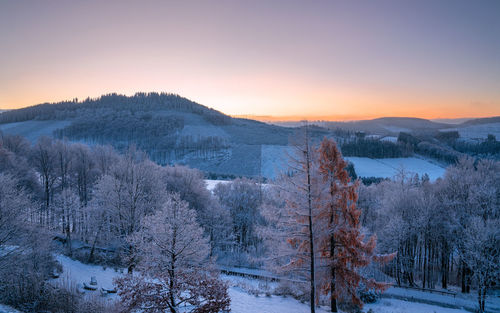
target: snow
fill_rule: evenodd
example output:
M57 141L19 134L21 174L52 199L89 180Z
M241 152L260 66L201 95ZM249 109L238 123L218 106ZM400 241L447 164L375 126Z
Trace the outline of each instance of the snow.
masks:
M290 155L293 154L294 149L290 146L270 145L261 145L261 176L271 179L277 178L279 174L287 169Z
M302 303L290 297L274 296L265 296L263 292L258 296L249 294L243 287L252 288L261 288L263 283L258 280L222 275L220 277L229 283L229 294L231 298L231 313L248 313L252 312L267 313L285 312L290 313L306 313L310 311L307 303ZM85 282L90 282L91 275L96 277L99 288L113 289L113 278L124 275L111 268L105 269L101 266L85 264L62 255L57 255L56 259L63 265L63 275L53 281L61 281L65 279L79 286ZM466 313L466 310L446 308L434 305L384 298L372 304L366 304L363 309L363 313L371 309L375 313ZM422 296L420 291L391 288L387 292L388 296L392 294L418 298L423 297L427 300L449 302L454 305L469 305L472 300L456 299L448 296L426 293ZM0 305L0 313L18 313L14 309ZM329 308L321 307L315 311L321 313L329 312ZM487 310L497 310L497 306L489 306L493 303L487 303ZM97 294L97 291L85 291L90 294ZM275 283L269 283L270 288L274 287ZM118 296L114 295L110 299Z
M432 182L444 175L445 169L426 160L414 157L406 158L395 158L373 159L365 157L346 157L344 158L354 163L356 173L360 177L373 177L392 178L402 167L407 171L413 174L417 172L420 176L427 172ZM289 157L293 152L293 148L289 146L267 145L262 145L261 155L262 159L262 176L269 178L275 178L281 172L286 170ZM397 137L384 137L382 140L397 140Z
M55 130L63 128L67 126L72 123L69 121L56 121L52 120L42 121L36 121L32 120L23 122L9 123L0 125L0 130L6 134L16 135L20 135L25 137L32 142L37 140L41 136L52 136Z
M385 295L399 297L403 297L411 300L412 298L430 302L441 303L452 306L458 306L467 308L473 311L477 306L476 294L461 294L459 291L455 297L441 294L403 288L391 287L385 293ZM493 296L488 296L486 300L486 310L488 311L500 312L500 298Z
M429 175L430 180L434 181L444 175L445 169L430 162L429 161L413 157L407 158L396 158L374 159L363 157L344 157L354 164L356 174L360 177L376 177L391 178L395 176L401 168L412 174L417 173L421 176L425 173Z
M251 312L268 313L286 312L287 313L305 313L310 312L309 306L305 303L302 303L292 298L277 296L258 296L258 297L249 294L239 287L233 287L229 289L229 293L231 300L231 313L251 313ZM318 308L315 312L322 313L330 312L328 309L322 308Z
M398 139L399 138L392 136L386 136L380 139L382 141L386 141L396 143Z
M113 279L122 275L119 271L116 271L112 268L107 268L105 269L101 266L85 264L62 255L57 255L55 259L60 262L63 267L63 272L57 280L63 280L65 279L71 283L81 287L85 281L89 285L92 276L96 277L98 289L103 288L110 290L114 288Z
M371 309L375 313L464 313L469 312L462 309L456 309L440 307L433 305L424 304L405 301L401 300L391 299L381 299L375 303L367 304L363 307L363 311L366 312Z
M232 181L222 180L205 180L207 189L212 192L219 183L226 184L224 183L229 183Z
M11 307L6 305L0 304L0 313L21 313L21 312Z
M458 131L461 138L466 139L487 139L488 134L492 134L496 136L497 140L500 138L500 123L488 123L486 124L474 125L458 128L442 129L443 132L450 131Z

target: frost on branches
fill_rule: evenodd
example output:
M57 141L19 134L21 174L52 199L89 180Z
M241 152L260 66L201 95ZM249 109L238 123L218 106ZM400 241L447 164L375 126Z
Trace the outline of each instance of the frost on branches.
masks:
M180 200L179 195L175 194L169 196L163 207L154 214L146 217L141 222L140 229L136 232L129 236L128 240L137 250L135 258L138 262L137 268L139 273L129 275L116 281L123 302L130 312L187 312L202 313L217 312L229 310L230 300L227 290L227 285L219 280L208 257L210 250L209 243L203 235L203 229L197 224L195 211L189 208L187 202Z

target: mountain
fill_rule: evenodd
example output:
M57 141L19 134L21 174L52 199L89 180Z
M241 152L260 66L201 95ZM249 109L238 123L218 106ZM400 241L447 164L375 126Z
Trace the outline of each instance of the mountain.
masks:
M248 176L261 176L262 148L269 145L287 146L290 137L298 130L242 118L233 118L220 112L177 95L164 93L138 93L133 96L111 94L93 99L67 101L55 103L47 103L5 112L0 115L0 130L6 133L23 135L34 142L39 136L45 135L93 144L110 144L119 150L124 150L131 144L148 153L153 160L161 164L185 164L207 172L225 175ZM314 127L310 129L314 137L321 138L329 132L325 129Z

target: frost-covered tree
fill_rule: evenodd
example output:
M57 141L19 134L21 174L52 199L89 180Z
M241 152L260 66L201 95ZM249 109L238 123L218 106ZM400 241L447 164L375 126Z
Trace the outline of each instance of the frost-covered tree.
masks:
M236 247L238 251L250 252L250 250L255 251L258 245L259 239L256 233L256 227L263 222L258 209L262 202L262 187L255 181L247 179L237 179L229 183L217 184L213 191L221 204L223 209L230 213L233 225L233 231L235 238Z
M9 249L5 250L7 244L11 243L21 235L24 225L23 224L28 216L28 210L31 204L27 195L21 187L17 185L17 181L12 176L0 173L0 268L2 265L1 259L6 255Z
M211 250L211 255L226 250L228 246L232 243L233 235L232 237L231 219L229 211L222 207L215 197L207 190L204 175L201 171L183 166L167 166L161 168L161 180L168 192L174 193L178 193L182 200L187 201L192 209L196 210L198 223L204 228L206 234L210 238Z
M125 238L136 231L139 227L141 219L146 215L151 214L161 206L165 192L160 182L159 167L148 160L142 159L142 155L137 155L137 151L133 150L111 167L108 174L101 177L96 186L94 199L91 205L95 210L94 216L98 225L95 232L94 243L100 235L105 235L105 239L109 244L111 240L118 239L117 244L121 245L127 257L133 256L133 247L125 243ZM127 263L130 271L134 269L134 260L129 259Z
M320 205L319 200L321 192L317 172L317 155L306 126L303 133L294 145L294 153L290 157L290 166L289 171L291 175L282 177L280 184L282 190L280 194L286 203L282 208L276 207L279 211L275 212L275 219L268 222L277 224L273 225L274 230L286 238L286 243L280 242L273 248L274 258L281 271L302 279L306 279L309 283L310 311L314 313L317 302L317 262L319 250L317 245L319 238L317 233L319 229L317 223Z
M470 279L475 279L478 287L478 303L480 312L484 312L486 293L491 286L500 282L500 170L500 162L484 160L475 163L470 159L463 159L458 164L447 171L446 180L448 181L447 190L458 185L463 188L456 194L447 194L447 203L455 208L455 220L458 251L464 265L463 276L470 275Z
M211 268L208 239L203 235L203 229L197 224L195 211L189 208L188 203L181 200L178 194L170 195L161 209L141 220L141 228L127 238L132 245L136 247L140 260L138 264L140 274L127 276L117 280L120 297L130 312L163 312L168 311L172 313L185 312L217 312L228 310L230 301L227 292L227 287L223 282L219 281L215 273Z
M32 154L31 158L33 166L39 175L43 188L43 199L45 214L45 222L40 214L41 223L52 226L55 219L55 217L50 210L50 205L53 194L54 185L57 180L57 172L56 155L54 151L53 141L48 137L40 137L32 150Z
M484 312L487 292L490 287L496 285L500 280L500 218L488 219L484 219L476 216L469 219L467 227L463 229L460 247L461 255L464 261L472 271L472 277L477 281L478 303L479 313Z
M72 239L71 235L74 230L75 226L75 222L80 212L81 206L80 202L78 197L73 190L69 189L64 189L63 191L55 196L52 204L54 207L54 212L60 216L60 223L62 231L66 236L66 244L70 257L72 254Z

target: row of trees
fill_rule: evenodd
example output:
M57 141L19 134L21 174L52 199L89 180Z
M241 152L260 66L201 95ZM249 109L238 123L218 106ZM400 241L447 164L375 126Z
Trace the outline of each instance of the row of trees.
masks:
M366 157L373 158L393 158L406 157L413 154L407 150L404 145L387 141L377 139L361 138L357 137L353 140L347 141L341 144L341 148L343 155L348 156Z
M381 251L397 251L397 256L386 269L399 285L419 286L423 288L448 288L450 284L461 286L462 292L470 292L471 286L477 290L479 310L484 311L486 291L499 283L500 267L500 162L485 160L462 159L459 163L448 168L444 177L434 182L409 175L403 171L394 179L367 186L361 186L359 204L363 211L362 218L363 224L369 232L378 235Z

